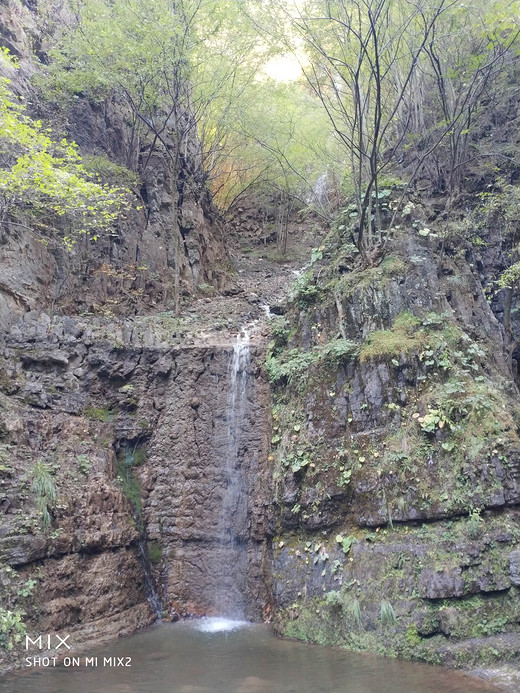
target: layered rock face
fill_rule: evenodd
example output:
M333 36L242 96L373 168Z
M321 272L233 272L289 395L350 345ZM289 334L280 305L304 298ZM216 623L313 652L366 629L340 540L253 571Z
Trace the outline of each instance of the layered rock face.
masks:
M337 260L337 249L331 249L330 268L317 266L302 278L286 320L277 328L277 340L268 363L275 394L273 449L275 492L272 516L277 527L273 561L273 595L278 607L278 629L286 634L320 642L421 658L449 664L471 665L518 656L519 647L520 596L516 571L520 527L518 514L520 441L518 435L517 388L505 357L503 331L484 296L477 265L468 254L445 252L436 239L422 239L409 232L391 243L387 253L367 269L356 271L354 257Z
M0 319L3 324L18 318L26 311L46 306L71 314L90 312L106 315L143 312L147 310L172 307L176 269L178 264L181 292L186 295L196 294L199 286L218 288L223 286L229 264L219 217L204 183L204 176L195 163L200 160L200 145L194 133L176 167L162 151L150 149L150 144L144 141L139 152L132 149L128 114L124 106L111 97L98 104L76 95L67 107L60 108L35 96L29 79L38 69L38 62L33 52L35 48L40 60L47 61L46 52L52 26L44 27L34 8L13 0L8 0L0 11L2 30L0 41L19 60L20 70L7 69L12 89L31 104L32 114L51 122L56 139L65 136L77 142L81 156L106 156L114 163L132 168L127 184L118 179L117 186L126 185L133 191L132 207L115 230L95 241L81 235L70 252L59 239L68 232L57 225L55 235L43 240L28 228L12 224L3 226L0 241ZM68 22L67 4L49 9L55 22Z
M253 339L247 356L234 371L234 340L181 347L169 346L167 321L154 331L148 318L144 332L130 320L117 326L30 313L4 336L2 382L2 460L2 505L4 522L0 544L1 559L23 578L36 580L35 595L28 600L29 628L71 633L76 646L126 633L151 622L156 616L148 605L151 590L159 596L155 603L167 613L219 613L259 619L268 604L265 514L269 494L266 463L269 429L268 385L259 370L258 357L264 350ZM56 502L49 501L50 527L45 530L34 482L40 463L46 464L56 491Z
M257 347L253 347L252 361L244 364L246 381L242 402L238 402L240 384L232 380L233 352L229 345L218 348L208 347L181 350L173 356L170 375L165 381L157 424L148 446L148 462L140 475L146 498L142 506L148 539L162 547L162 558L155 572L163 600L182 611L243 616L259 619L266 604L265 507L268 501L265 460L267 456L269 403L267 385L259 371Z

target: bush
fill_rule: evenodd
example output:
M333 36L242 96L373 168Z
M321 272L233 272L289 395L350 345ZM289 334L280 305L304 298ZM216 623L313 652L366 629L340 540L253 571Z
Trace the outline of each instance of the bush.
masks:
M360 358L362 362L370 359L384 357L395 357L402 353L406 353L421 349L424 339L424 332L419 329L421 321L409 312L403 312L396 317L391 329L387 330L374 331L368 337L365 343L361 348L360 353Z
M26 633L26 627L22 620L23 616L23 612L17 611L12 611L0 607L0 647L10 651L14 648L14 646L22 640Z

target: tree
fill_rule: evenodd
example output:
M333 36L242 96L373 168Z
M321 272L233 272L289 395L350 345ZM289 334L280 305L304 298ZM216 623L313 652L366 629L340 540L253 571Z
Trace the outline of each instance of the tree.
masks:
M448 204L464 179L467 162L478 156L489 156L471 148L475 125L481 120L493 89L508 63L517 59L518 20L514 17L519 3L499 1L483 4L477 0L462 5L450 0L310 0L285 13L298 40L288 38L295 52L303 42L310 63L303 69L309 84L325 109L334 132L350 164L350 180L357 210L358 245L361 251L388 236L407 191L419 174L425 173L449 191ZM384 230L381 218L381 176L391 171L407 174L408 184L389 224ZM287 6L277 0L273 1L278 10Z
M1 77L0 82L0 230L11 224L27 227L47 239L54 234L61 218L66 224L67 233L61 239L70 248L78 234L87 234L95 240L100 232L112 226L125 204L128 191L123 189L100 184L90 177L75 144L64 139L58 142L53 140L51 131L27 115L24 106L10 91L8 78ZM14 68L15 63L6 50L0 53L0 60Z
M491 1L484 3L470 0L462 5L452 5L437 21L426 44L420 74L417 78L414 91L403 108L408 111L412 108L419 117L412 119L408 140L409 146L405 158L412 170L420 164L434 190L447 192L446 208L450 207L455 197L463 189L469 164L483 158L488 159L492 166L501 165L505 159L513 159L512 152L496 143L487 141L486 132L497 127L508 108L507 100L516 89L518 57L519 22L518 17L520 6L518 2Z
M240 101L236 104L223 147L222 155L210 178L211 185L222 207L227 207L251 185L267 185L282 199L284 207L293 199L305 204L317 178L328 169L334 169L336 152L327 127L327 119L315 97L300 82L284 83L265 78L254 80L243 90Z
M129 138L127 142L127 165L140 173L145 182L155 166L153 155L159 153L169 164L173 205L171 236L176 251L173 259L175 308L179 312L179 277L182 255L186 251L180 215L184 197L189 193L200 198L205 194L207 177L214 166L224 135L225 114L246 82L254 76L253 35L244 31L244 23L233 23L234 13L238 19L238 0L150 0L144 3L139 0L74 0L75 17L71 27L66 27L50 55L53 61L46 74L47 91L82 93L92 99L102 99L113 93L127 108L130 120ZM224 51L222 37L226 37L229 48Z
M325 109L336 136L344 148L351 165L351 180L358 211L358 247L362 250L381 238L380 201L380 178L383 171L392 163L407 133L407 123L398 123L401 106L412 89L419 61L439 17L449 4L444 0L434 3L399 0L319 0L305 3L292 19L292 25L305 44L310 63L304 72L311 87Z

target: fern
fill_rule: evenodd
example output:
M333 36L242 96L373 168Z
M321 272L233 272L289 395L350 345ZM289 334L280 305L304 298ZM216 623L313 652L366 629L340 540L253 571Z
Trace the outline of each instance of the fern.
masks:
M357 628L360 628L362 624L361 609L359 602L357 598L353 598L345 603L345 610L354 623Z

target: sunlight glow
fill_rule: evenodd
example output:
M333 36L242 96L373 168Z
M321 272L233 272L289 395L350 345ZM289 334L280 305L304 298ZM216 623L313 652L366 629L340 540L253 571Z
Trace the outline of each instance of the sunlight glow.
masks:
M283 82L289 82L298 80L302 75L302 70L300 62L296 57L289 55L277 56L268 61L263 68L263 73L272 79Z

